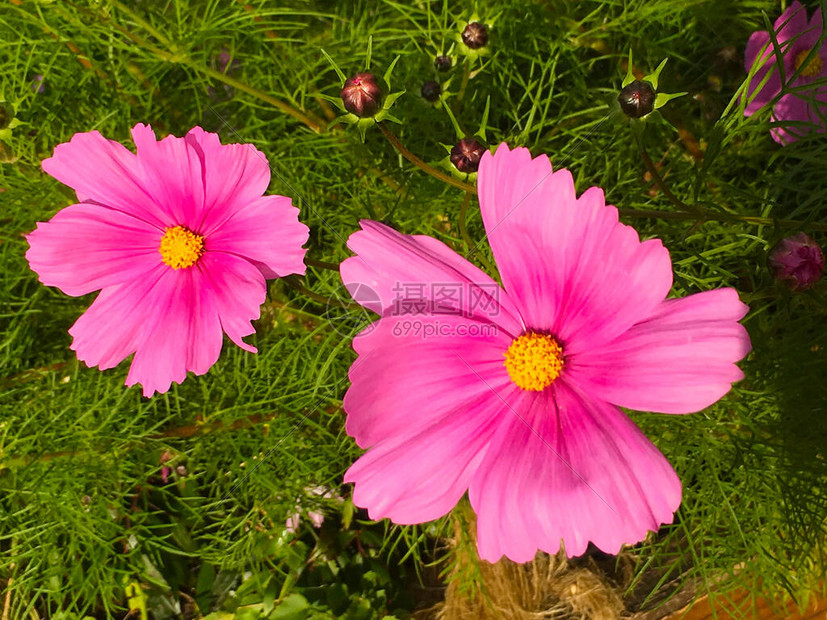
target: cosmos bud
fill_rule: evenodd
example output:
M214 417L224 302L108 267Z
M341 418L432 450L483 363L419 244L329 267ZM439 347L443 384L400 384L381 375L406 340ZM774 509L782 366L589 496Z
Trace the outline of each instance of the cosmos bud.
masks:
M455 167L461 172L466 173L473 173L478 171L480 159L486 151L485 147L475 139L471 138L466 138L458 142L450 151L450 160Z
M488 41L488 32L486 26L478 22L471 22L466 26L461 35L463 43L470 49L475 50L484 47Z
M825 263L822 251L818 244L805 233L801 232L795 235L783 239L776 244L770 252L768 260L770 269L774 277L785 284L793 291L805 290L812 287L823 275Z
M618 100L624 113L631 118L640 118L647 115L653 111L656 97L655 90L649 82L637 80L634 80L621 90L618 96Z
M371 117L380 109L383 93L373 74L369 73L358 73L346 81L340 95L347 111L361 118Z
M452 59L446 55L438 55L434 61L434 65L437 71L442 72L446 72L451 69L452 65Z
M436 81L428 80L423 83L421 90L421 94L423 98L430 102L435 102L438 100L441 93L441 87Z

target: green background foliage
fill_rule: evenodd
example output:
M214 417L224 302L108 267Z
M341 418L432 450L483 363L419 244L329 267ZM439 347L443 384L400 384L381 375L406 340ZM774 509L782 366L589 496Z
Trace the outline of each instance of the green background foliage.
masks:
M291 196L311 230L308 257L335 265L349 255L345 242L361 218L379 219L407 233L430 234L477 261L492 260L485 242L471 253L457 225L465 193L405 161L376 127L368 127L364 142L354 128L330 124L341 83L322 48L347 75L368 67L381 76L396 57L391 86L406 92L391 109L401 123L389 127L409 150L438 170L458 136L449 108L462 134L483 131L489 144L523 145L573 172L579 192L598 184L645 238L659 236L671 252L675 271L674 296L733 285L752 309L745 321L755 350L742 365L747 377L719 404L692 416L631 415L672 462L684 483L684 501L674 523L631 550L636 572L624 591L633 612L689 584L723 594L740 585L806 598L824 570L823 543L827 502L824 287L795 296L773 282L766 269L766 250L787 232L825 230L825 141L818 137L781 149L769 137L769 110L745 120L736 95L744 80L743 49L748 35L779 15L775 2L752 0L582 0L461 2L194 0L77 1L13 0L0 5L0 97L15 110L15 123L1 134L0 331L0 576L13 617L111 617L142 609L155 618L214 614L213 618L403 617L427 599L427 573L452 564L441 540L451 532L450 517L418 528L371 522L350 503L341 475L360 452L344 432L341 401L353 355L349 340L365 317L325 300L346 298L337 274L317 262L304 280L272 281L255 337L258 356L228 345L212 370L149 400L123 386L128 364L101 373L75 360L67 330L94 298L72 298L40 284L27 266L25 234L75 200L73 192L42 172L38 163L76 132L95 130L127 145L133 124L147 122L160 134L182 135L195 124L220 134L224 142L250 142L267 155L274 174L270 192ZM669 124L647 120L642 140L661 176L681 202L707 210L703 221L681 210L651 183L630 126L614 104L630 47L637 67L647 73L669 56L660 86L666 92L688 91L662 111ZM471 60L458 55L457 24L475 13L491 25L490 55ZM425 79L439 79L447 95L437 106L418 95ZM474 199L468 207L468 234L475 245L485 235ZM436 74L432 58L448 52L457 62L448 74ZM300 531L286 532L285 521L300 506ZM308 511L326 514L322 529L309 526ZM161 456L168 453L170 473L163 481ZM317 486L336 492L331 498L313 492ZM222 50L234 59L223 67Z

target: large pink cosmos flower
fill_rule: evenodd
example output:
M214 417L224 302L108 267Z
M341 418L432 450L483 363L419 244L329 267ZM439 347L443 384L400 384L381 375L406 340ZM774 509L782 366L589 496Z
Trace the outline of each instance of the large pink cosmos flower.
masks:
M773 108L772 121L801 123L775 127L771 131L772 139L782 144L793 142L813 131L823 133L827 128L827 86L806 87L813 82L827 77L827 46L819 43L822 31L821 8L816 9L808 23L806 8L795 0L776 21L773 28L783 61L784 75L788 88L799 89L781 97ZM748 87L749 96L754 93L766 75L771 73L766 83L746 107L745 114L750 116L782 92L781 76L777 66L777 57L768 31L753 32L748 42L745 53L745 67L748 72L756 62L765 62L755 75ZM800 72L796 80L790 81L791 76L800 68Z
M347 243L356 254L341 264L342 279L358 302L367 286L377 294L365 307L381 307L382 317L353 341L358 356L349 373L352 384L344 399L347 432L367 451L347 472L344 480L355 483L353 500L373 517L405 524L427 522L448 513L467 490L477 516L478 546L481 558L496 562L502 555L519 562L531 560L538 549L555 554L563 540L568 556L582 555L590 541L610 554L670 521L681 500L681 483L667 460L618 407L677 414L696 412L719 400L743 374L735 364L750 351L749 336L738 322L748 310L731 288L666 300L672 281L671 258L658 239L641 242L634 229L618 222L618 209L606 205L602 190L592 187L576 199L572 175L566 170L553 171L546 155L533 159L526 148L510 149L504 144L480 161L478 188L483 221L500 272L502 286L435 238L403 235L377 222L366 221Z
M305 272L302 244L308 239L308 227L298 222L298 211L285 196L263 196L271 179L266 157L251 145L222 145L216 135L195 127L183 138L169 136L158 142L150 126L139 124L131 130L137 154L93 131L74 135L71 141L57 146L53 156L42 163L44 171L76 190L79 203L60 210L48 223L40 223L27 238L31 247L25 256L42 283L77 297L100 289L101 293L70 330L77 357L88 365L108 370L135 353L125 384L141 383L145 397L168 390L172 382L183 382L188 371L203 375L216 361L222 348L223 332L241 348L255 353L256 349L241 339L255 332L250 321L258 318L266 293L266 278Z

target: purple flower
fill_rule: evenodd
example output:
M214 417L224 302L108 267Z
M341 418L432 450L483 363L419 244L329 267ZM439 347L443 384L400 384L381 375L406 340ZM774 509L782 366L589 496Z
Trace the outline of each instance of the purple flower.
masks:
M160 464L162 465L161 470L161 479L163 484L166 484L172 471L172 468L164 464L170 460L171 460L172 456L167 450L161 456L159 460Z
M36 74L31 83L31 88L34 93L40 94L45 91L44 76L40 74Z
M769 265L774 277L788 285L791 290L796 291L805 290L812 287L822 277L825 264L824 257L821 249L817 243L805 233L801 232L795 235L783 239L774 246L769 255Z
M769 33L765 31L754 32L748 41L745 53L745 67L748 72L755 63L765 63L756 73L748 87L748 97L755 95L746 107L745 114L749 117L782 92L782 88L804 87L821 78L827 77L827 46L819 45L822 29L821 8L817 9L808 22L806 10L802 4L796 0L788 8L775 22L773 29L783 60L783 70L786 84L782 85L776 54ZM822 116L827 114L827 86L801 89L781 96L773 108L772 121L803 123L773 128L771 134L774 140L781 144L791 143L813 131L823 133L826 129ZM769 72L769 79L759 91L759 85ZM796 71L800 71L796 79L790 79Z

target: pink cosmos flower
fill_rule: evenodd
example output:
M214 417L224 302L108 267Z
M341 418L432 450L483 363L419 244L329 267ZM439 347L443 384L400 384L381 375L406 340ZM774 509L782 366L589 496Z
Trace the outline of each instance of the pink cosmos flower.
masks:
M812 131L825 133L825 116L827 112L827 86L805 88L812 82L827 77L827 46L819 43L822 31L821 8L816 9L808 23L806 10L801 3L795 0L776 21L773 28L783 61L784 74L788 88L800 88L795 92L787 93L780 98L773 109L772 121L797 122L801 124L772 128L771 135L775 141L784 144L792 142ZM768 80L745 109L745 115L750 116L782 92L781 76L777 66L777 58L768 31L753 32L748 42L745 53L745 67L748 72L756 62L765 62L755 75L748 87L749 97L754 93L765 76L770 73ZM794 81L789 80L798 68L801 72ZM810 58L810 54L817 45L818 47Z
M324 486L314 486L316 487L305 488L305 493L311 496L320 497L324 499L335 499L342 502L342 498L335 491ZM294 534L298 532L300 525L302 515L300 503L298 503L293 513L289 515L285 522L285 528L289 533ZM319 529L323 524L325 519L323 513L319 510L310 510L306 514L314 528Z
M602 190L593 186L577 199L571 174L566 170L553 171L546 155L532 159L527 149L502 146L482 157L477 187L484 224L500 273L502 286L442 243L428 236L407 236L368 220L347 242L356 255L341 263L341 276L349 290L373 289L381 300L382 317L353 341L358 357L350 369L351 386L345 396L346 430L366 452L347 472L344 480L355 483L353 501L375 517L407 525L429 521L448 513L466 491L477 515L479 557L494 562L504 555L518 563L532 559L538 549L555 554L563 541L569 557L584 553L589 542L611 554L671 521L681 499L681 483L667 460L618 407L677 414L699 411L720 399L743 374L735 364L751 350L748 335L738 322L748 310L731 288L666 300L673 281L669 254L658 239L641 242L634 229L619 222L617 208L605 204Z
M49 222L39 224L27 238L31 247L25 256L42 283L76 297L98 290L102 291L69 331L78 357L88 365L108 370L135 353L125 385L142 384L144 396L169 390L172 381L181 383L189 370L198 375L206 373L219 357L225 332L236 345L255 353L256 349L241 339L254 332L251 321L258 318L266 293L266 278L305 272L302 244L308 239L308 227L298 222L298 211L286 196L263 196L270 182L270 170L265 156L249 144L222 145L216 135L195 127L183 138L169 136L158 142L150 126L139 124L132 129L137 155L95 131L73 135L72 141L57 146L53 156L42 163L44 171L77 191L78 203L60 210Z

